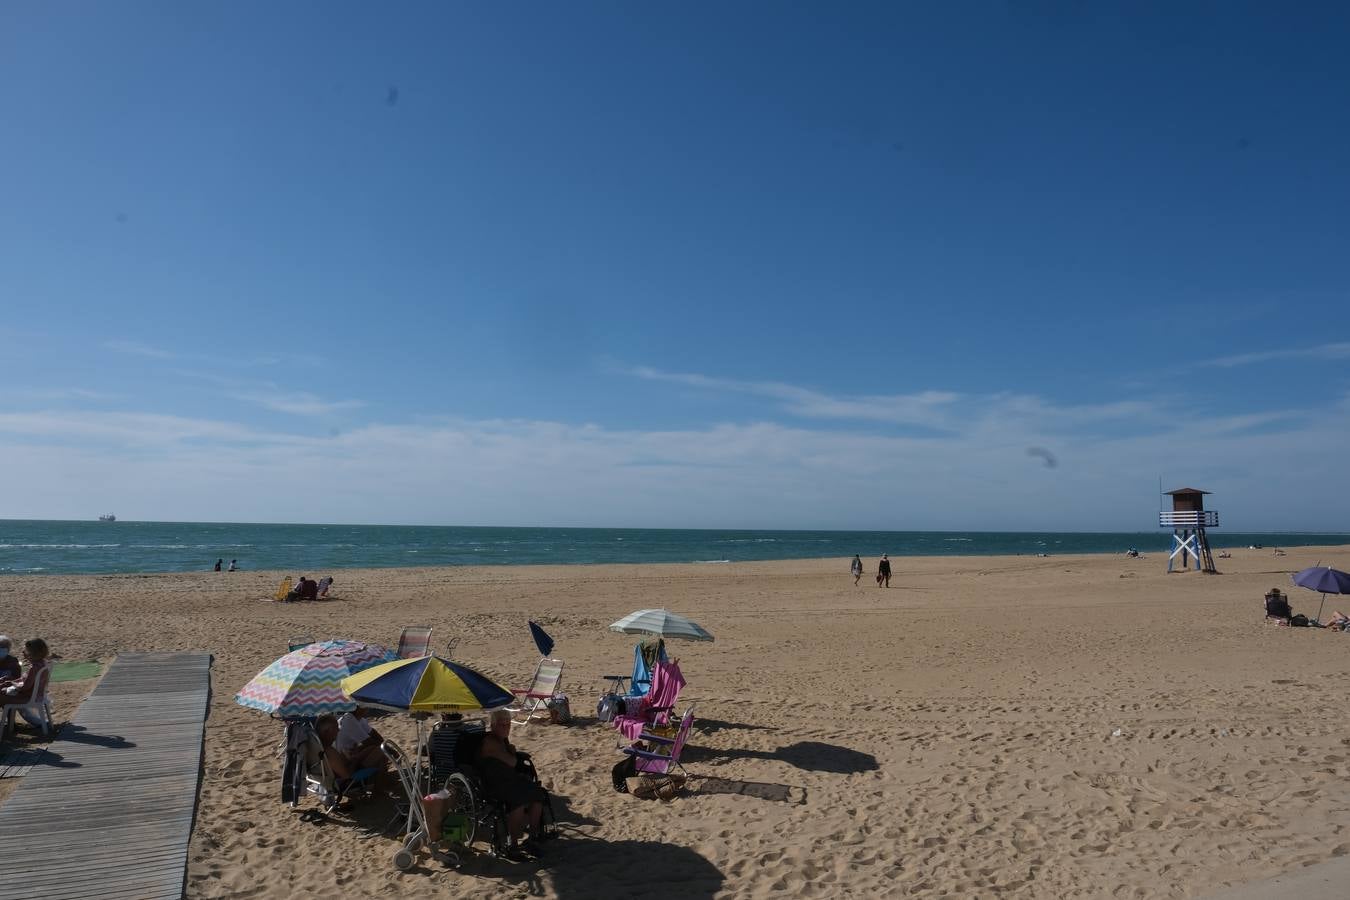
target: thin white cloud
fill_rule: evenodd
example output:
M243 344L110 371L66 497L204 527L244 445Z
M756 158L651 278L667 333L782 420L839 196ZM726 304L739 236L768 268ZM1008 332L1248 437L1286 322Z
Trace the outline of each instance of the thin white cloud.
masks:
M224 446L243 444L294 444L298 438L284 433L264 431L237 423L148 412L116 412L65 409L28 412L0 412L0 433L19 438L41 438L73 443L98 441L109 449L155 447L170 451L183 443L195 442Z
M933 427L947 427L949 423L944 413L946 408L961 398L960 394L943 391L925 391L913 394L871 395L840 397L804 387L774 381L748 381L716 377L693 373L674 373L643 366L622 370L628 374L639 378L683 385L708 390L733 392L763 397L779 401L781 409L793 415L808 418L858 420Z
M365 405L363 401L355 400L345 400L327 401L311 393L303 392L280 393L274 392L240 392L227 394L234 399L255 404L267 409L292 415L307 416L325 416L356 409Z
M978 395L939 390L928 390L907 394L881 394L840 396L781 382L744 381L692 373L674 373L643 366L619 370L634 377L714 391L732 392L774 400L779 410L800 418L882 423L922 427L935 431L955 434L988 431L1049 432L1131 422L1164 421L1164 410L1151 401L1127 401L1059 406L1035 396L1009 393Z
M148 345L137 341L121 340L110 340L104 342L103 347L118 353L162 360L171 360L177 358L177 354L170 351Z
M77 387L67 387L65 388L12 388L0 389L0 398L11 401L30 402L73 401L106 402L126 399L124 395Z
M1350 342L1335 342L1302 348L1290 348L1261 351L1215 358L1198 363L1199 366L1229 368L1284 359L1322 359L1326 360L1350 358Z
M267 409L292 415L319 417L357 409L366 405L364 401L354 399L336 400L327 400L309 392L286 390L274 382L220 375L215 373L175 369L174 374L186 378L197 380L221 389L220 395Z

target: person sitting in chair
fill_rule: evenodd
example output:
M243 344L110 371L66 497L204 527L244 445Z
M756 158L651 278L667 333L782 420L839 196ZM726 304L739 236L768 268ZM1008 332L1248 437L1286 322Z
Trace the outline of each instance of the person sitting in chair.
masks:
M34 695L40 681L39 675L48 669L50 651L45 641L41 638L33 638L25 641L23 655L30 665L22 678L8 682L0 688L0 705L21 705L31 703L36 699ZM41 727L41 720L33 718L26 709L20 708L18 713L33 727Z
M1287 598L1279 589L1273 589L1265 594L1265 605L1266 617L1276 619L1288 624L1292 616L1292 610Z
M542 787L518 770L522 757L528 759L527 755L518 752L509 741L511 714L508 710L498 709L491 714L489 730L483 739L479 752L478 767L489 795L504 802L507 809L507 827L513 846L537 856L544 802L547 796ZM531 839L522 843L521 838L528 825Z
M332 745L346 758L353 769L372 768L382 770L388 765L388 759L380 747L384 739L368 722L369 711L361 706L351 712L344 714L338 721L338 733Z
M319 738L323 757L337 781L349 780L356 771L356 766L335 746L340 730L337 718L329 713L319 717L315 723L315 731Z

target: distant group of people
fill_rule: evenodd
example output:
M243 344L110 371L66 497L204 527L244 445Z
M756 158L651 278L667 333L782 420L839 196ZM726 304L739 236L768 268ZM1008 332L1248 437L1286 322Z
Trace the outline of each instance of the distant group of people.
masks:
M332 576L328 576L318 583L302 574L291 589L285 596L285 601L314 601L326 596L333 582Z
M878 562L875 580L878 587L889 587L891 575L891 565L886 554L883 554ZM859 556L855 555L851 564L850 571L854 579L855 587L859 583L864 571L863 564Z
M32 638L24 642L22 656L27 665L26 669L12 653L13 645L10 637L0 634L0 708L11 705L19 706L19 713L31 725L38 727L42 723L33 719L22 705L32 703L42 695L37 693L42 680L39 676L48 669L50 653L47 643L41 638Z
M229 564L226 570L230 572L233 572L237 570L237 560L232 559ZM214 569L215 572L222 572L223 559L219 559L215 562Z

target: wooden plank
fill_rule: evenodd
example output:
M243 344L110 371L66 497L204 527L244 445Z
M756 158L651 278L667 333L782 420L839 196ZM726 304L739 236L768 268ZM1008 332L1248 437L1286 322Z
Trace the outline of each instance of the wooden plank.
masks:
M141 653L119 655L64 732L49 747L54 757L31 769L0 811L0 872L27 889L51 898L132 897L145 900L183 896L187 853L199 785L204 720L209 693L209 653Z

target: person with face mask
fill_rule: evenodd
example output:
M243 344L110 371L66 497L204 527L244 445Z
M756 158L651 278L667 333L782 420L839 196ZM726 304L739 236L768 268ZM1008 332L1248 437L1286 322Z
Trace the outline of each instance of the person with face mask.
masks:
M19 678L21 670L19 659L12 653L12 640L6 635L0 635L0 687Z

